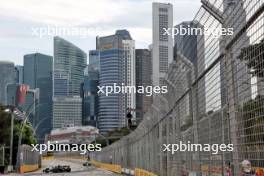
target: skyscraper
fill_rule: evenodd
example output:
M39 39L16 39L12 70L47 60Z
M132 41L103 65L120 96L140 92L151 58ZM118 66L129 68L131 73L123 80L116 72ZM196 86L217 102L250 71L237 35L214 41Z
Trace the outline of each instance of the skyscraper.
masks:
M84 70L87 64L87 57L86 53L79 48L73 44L59 37L54 37L54 85L53 110L53 129L59 128L70 125L78 126L81 125L82 115L82 107L81 90L81 86L83 82L84 78Z
M99 70L100 68L100 58L99 51L97 50L90 50L89 53L89 66L93 68L95 70Z
M86 68L84 74L84 82L82 86L83 109L82 119L83 125L91 125L96 127L97 126L98 108L99 110L98 96L97 91L98 93L99 77L99 70L100 64L99 66L100 60L99 55L99 51L95 50L90 50L89 53L89 64Z
M99 81L99 74L98 70L94 70L93 67L88 67L90 68L87 75L85 75L84 84L83 82L82 88L83 108L83 125L86 125L97 126L98 108L99 104L98 103L98 94L97 96Z
M42 130L40 129L44 126L40 125L46 120L45 118L41 119L39 117L39 95L40 93L39 88L35 88L37 89L31 89L27 90L25 97L25 103L21 104L20 106L22 111L26 112L27 111L30 109L30 113L28 118L33 127L34 131L36 132L37 138L41 136L38 136L38 134L40 134Z
M52 125L53 123L53 129L56 129L69 126L81 126L82 122L81 123L82 111L82 99L78 96L70 96L66 97L53 97L53 120Z
M6 104L7 102L6 91L7 93L6 88L7 84L11 83L15 83L15 69L14 64L13 62L5 61L0 61L0 76L1 74L0 81L0 104Z
M256 87L255 86L251 84L254 79L249 73L250 72L248 69L246 64L240 60L239 59L235 59L234 62L233 66L235 71L234 76L236 88L235 95L238 102L243 102L252 98L252 90L251 92L252 87ZM225 27L232 28L234 29L234 33L236 33L240 30L241 26L246 25L247 20L248 16L248 12L246 12L244 5L245 2L237 0L224 0L223 3L223 9L232 15L233 16L230 16L226 17L226 21L229 21L228 22ZM246 35L249 33L244 32L240 38L242 39L238 40L236 45L232 48L232 52L234 52L232 56L234 58L237 58L240 54L240 50L245 47L249 45L251 41L249 36ZM221 81L223 82L222 91L224 95L222 99L226 100L225 101L224 104L228 103L226 102L227 99L226 94L228 94L228 90L224 88L226 86L223 84L228 84L228 83L227 79L223 76L222 75ZM221 71L223 75L225 74L226 70L224 70L224 64L226 63L221 63ZM227 36L223 39L227 41L221 43L225 43L230 42L231 38ZM237 7L242 7L240 8Z
M54 70L53 78L54 84L53 96L68 96L69 90L69 74L66 72L62 70Z
M51 129L52 107L52 80L53 64L53 60L52 56L50 56L43 54L39 53L35 53L33 54L29 54L24 56L24 83L30 86L31 89L34 89L39 88L39 108L38 106L39 114L39 121L41 121L41 124L39 126L39 130L37 136L38 136L40 141L43 141L44 139L45 134L49 133Z
M152 62L151 51L147 49L136 49L136 86L142 86L146 87L147 86L151 86L152 84L151 76L152 72ZM144 112L146 112L151 105L152 103L152 96L148 96L145 94L140 93L136 93L136 109L139 111L136 113L137 123L141 121L143 117Z
M115 83L120 86L123 84L125 86L135 86L135 54L134 41L127 30L117 30L115 34L113 35L98 38L97 44L97 48L100 52L100 67L99 86L111 86ZM99 116L98 120L99 124L99 129L101 133L105 133L110 130L116 128L120 127L124 127L126 123L125 116L126 116L127 108L135 108L135 93L128 94L116 93L117 94L112 93L107 96L103 94L99 94ZM132 115L135 117L135 114Z
M158 3L153 3L152 6L152 28L153 32L152 41L152 55L153 59L152 66L153 69L152 76L153 85L161 85L164 79L165 75L168 70L168 65L172 62L173 58L173 43L172 34L169 35L165 33L165 29L168 30L173 28L173 8L172 4Z
M54 70L60 70L69 75L69 87L68 91L69 91L68 95L80 96L80 86L82 82L84 77L83 72L87 64L87 57L86 53L79 48L73 44L59 37L54 37ZM53 83L56 84L56 82Z
M6 89L6 104L9 105L13 105L18 106L18 90L20 86L20 84L16 83L10 83L12 84L7 84Z
M15 66L16 74L16 83L23 84L23 74L24 70L23 72L24 68L25 67L18 65Z
M205 68L205 55L204 36L201 34L195 34L195 33L191 35L189 34L183 35L177 34L179 35L175 35L174 42L174 52L175 56L174 56L176 60L178 65L189 66L186 63L185 59L189 60L192 65L193 70L194 74L194 78L196 79L204 72ZM197 110L199 114L204 114L206 111L206 98L205 77L203 77L198 81L197 94L197 103L195 103L197 107ZM197 21L185 21L175 26L175 28L179 28L178 29L182 28L189 29L187 28L199 29L203 29L203 26ZM181 61L178 60L180 59Z

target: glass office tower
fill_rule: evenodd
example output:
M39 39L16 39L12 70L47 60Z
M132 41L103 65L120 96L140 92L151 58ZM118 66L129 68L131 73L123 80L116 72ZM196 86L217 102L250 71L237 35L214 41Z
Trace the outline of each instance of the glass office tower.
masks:
M115 34L113 35L98 38L97 43L97 48L100 52L100 67L99 86L112 86L115 84L121 86L122 84L125 86L135 86L135 54L134 41L127 30L117 30ZM135 93L127 94L118 93L114 94L112 93L107 96L103 94L99 94L99 117L98 119L99 129L101 133L105 133L110 130L126 126L126 118L127 108L133 108L134 110L136 104L135 99ZM133 117L135 117L135 113L133 113Z
M53 111L53 129L59 128L67 126L80 126L82 119L82 107L81 90L81 86L83 82L84 78L84 70L87 64L87 57L86 53L76 46L68 41L62 38L58 37L54 37L54 83Z
M83 72L87 64L87 57L86 53L79 48L73 44L59 37L54 37L54 70L59 70L64 71L64 73L68 74L69 78L68 82L69 82L68 96L74 95L75 96L80 96L80 86L83 81L84 76Z
M49 133L51 129L52 109L52 80L53 64L53 60L52 56L50 56L43 54L39 53L35 53L33 54L29 54L24 56L24 83L30 86L31 89L34 89L39 88L39 106L37 107L39 111L39 121L40 123L37 131L37 135L39 139L39 141L43 141L45 136L45 134Z

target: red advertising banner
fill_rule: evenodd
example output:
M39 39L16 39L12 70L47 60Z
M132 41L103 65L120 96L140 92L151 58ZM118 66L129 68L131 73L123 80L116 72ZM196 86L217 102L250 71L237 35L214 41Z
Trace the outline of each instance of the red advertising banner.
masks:
M29 89L29 86L25 84L21 84L19 88L17 96L18 100L19 105L20 104L24 104L25 102L25 97L26 93Z

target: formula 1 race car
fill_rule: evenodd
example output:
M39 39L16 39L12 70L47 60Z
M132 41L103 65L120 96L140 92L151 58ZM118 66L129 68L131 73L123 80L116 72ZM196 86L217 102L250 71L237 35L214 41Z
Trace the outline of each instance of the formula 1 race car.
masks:
M71 170L70 166L64 165L65 166L57 165L59 166L49 167L44 169L43 172L46 173L58 173L67 172L71 172Z

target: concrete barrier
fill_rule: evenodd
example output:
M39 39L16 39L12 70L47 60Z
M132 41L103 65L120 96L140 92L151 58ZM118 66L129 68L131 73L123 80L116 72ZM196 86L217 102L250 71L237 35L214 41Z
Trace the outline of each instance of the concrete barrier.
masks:
M119 165L104 163L98 162L94 160L92 160L91 163L93 165L96 167L100 168L117 173L122 174L124 174L130 176L159 176L151 172L138 168L133 169L123 168Z
M138 168L136 168L134 174L136 176L159 176L151 172Z
M42 159L45 160L53 160L54 158L54 156L42 156Z
M39 165L37 164L33 164L35 165L24 165L20 166L19 171L20 174L27 173L27 172L31 172L35 171L39 169Z
M110 164L98 162L94 160L92 160L91 163L93 165L99 168L100 168L110 171L121 174L122 173L122 169L120 165Z

